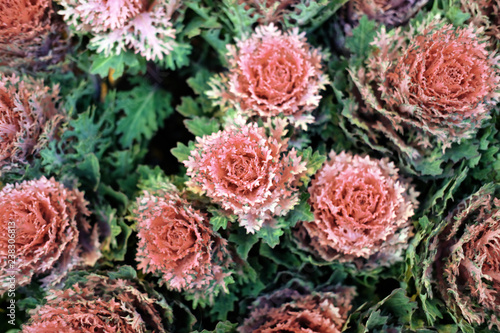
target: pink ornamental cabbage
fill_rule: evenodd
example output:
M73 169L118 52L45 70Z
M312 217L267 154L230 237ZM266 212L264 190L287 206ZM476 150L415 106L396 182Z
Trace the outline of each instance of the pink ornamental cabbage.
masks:
M25 181L16 185L7 184L0 192L0 252L1 258L0 295L8 289L10 275L15 275L15 286L23 286L29 284L34 275L51 273L44 281L49 282L54 282L61 279L65 274L77 264L87 259L91 263L95 262L95 258L83 256L82 250L79 245L80 230L89 231L90 225L86 218L90 213L87 208L87 203L80 191L68 189L53 179L42 178L38 180ZM15 246L15 252L11 258L12 250L11 244ZM15 239L14 244L9 239Z
M66 27L57 16L54 12L51 0L2 0L0 3L0 66L6 66L5 70L16 70L21 68L31 70L44 70L48 65L57 63L63 58L69 45L69 40L63 36L67 35Z
M430 250L433 256L435 280L439 291L446 302L448 308L459 322L463 316L468 323L478 325L486 323L490 331L494 325L500 330L500 200L493 197L494 188L490 185L484 186L478 191L460 203L446 218L440 229L440 233L431 239ZM427 281L433 271L432 267L426 267Z
M212 230L207 215L193 208L186 200L181 198L174 187L163 190L158 190L151 193L145 191L143 195L137 199L137 207L134 213L136 219L139 239L137 256L138 268L147 273L159 273L163 280L161 284L166 283L169 289L196 292L202 289L207 294L212 293L216 287L225 288L224 279L228 275L225 269L229 262L226 241L220 237Z
M140 54L148 60L161 60L172 51L175 37L175 32L170 21L176 10L181 4L181 0L158 0L154 1L138 0L61 0L62 9L59 13L63 15L65 20L78 31L82 33L89 33L95 35L90 40L90 45L96 48L98 53L103 53L107 56L118 54L128 49Z
M93 333L97 332L116 333L141 333L152 332L163 333L167 332L162 323L162 317L158 310L160 301L139 290L135 284L130 281L121 279L111 279L105 276L90 274L85 277L86 281L76 283L67 290L52 290L46 299L46 303L34 310L29 322L23 326L22 333L52 333L56 332L67 333Z
M191 156L184 163L187 168L187 175L191 177L190 185L192 189L203 192L214 201L230 212L239 216L239 222L250 234L258 231L265 222L272 224L275 216L283 216L298 203L297 187L301 176L306 170L306 163L302 161L293 148L289 153L287 140L282 138L286 133L285 129L286 121L279 119L275 119L275 129L269 121L268 125L271 136L266 136L266 130L254 123L248 125L243 123L228 126L225 130L202 138L198 137L195 149L191 152Z
M497 90L500 82L498 74L498 58L495 53L488 51L485 36L471 27L458 28L434 20L406 33L399 28L387 33L383 28L372 44L377 48L366 62L366 69L362 67L355 71L351 69L350 74L360 93L362 100L359 118L375 131L380 131L398 146L400 150L415 160L429 148L439 143L443 151L453 143L472 136L481 125L498 98ZM401 136L409 132L410 142Z
M63 114L57 104L59 90L57 86L51 90L43 85L43 82L29 79L21 80L17 77L0 76L0 176L3 170L8 170L21 167L30 162L33 158L46 143L56 135L56 130L64 118Z
M410 218L414 213L416 192L408 184L400 180L397 169L387 158L380 160L343 153L337 154L332 151L329 155L330 160L317 172L309 187L310 203L315 218L314 222L304 222L299 225L296 235L300 245L327 261L338 260L342 262L353 261L359 265L365 264L366 267L387 266L402 260L412 229Z
M247 39L239 41L235 46L228 46L229 54L230 71L227 92L220 93L222 97L237 105L245 113L251 116L256 115L263 118L272 118L281 114L285 115L296 126L306 129L308 124L314 122L314 117L310 114L319 104L321 98L320 92L328 82L327 76L323 73L321 64L322 54L307 43L304 33L300 34L297 28L287 33L280 32L277 27L271 25L257 27L254 34ZM211 92L216 98L217 93Z
M477 129L493 104L491 98L496 95L495 90L499 85L500 79L494 65L499 59L492 59L483 40L477 36L471 28L458 30L449 25L436 31L428 30L428 34L418 35L394 67L387 72L388 84L394 88L389 90L385 100L392 110L399 108L402 120L412 125L429 128L429 132L440 137L442 141L449 140L455 141L460 138L470 136L470 132Z
M269 295L259 297L254 303L249 316L238 329L238 333L279 333L283 332L310 333L340 333L345 322L352 307L351 303L356 293L353 287L336 286L338 287L330 287L328 291L318 292L309 292L308 289L299 291L287 288L276 291Z

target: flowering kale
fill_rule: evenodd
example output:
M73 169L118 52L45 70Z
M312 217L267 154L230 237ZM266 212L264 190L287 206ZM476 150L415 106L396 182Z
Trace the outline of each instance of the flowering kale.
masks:
M376 48L366 62L366 68L350 68L350 75L360 94L361 100L357 110L351 110L351 121L367 131L370 145L376 145L382 134L397 148L399 154L418 171L427 174L438 175L442 170L438 169L443 157L430 156L433 146L442 150L441 154L455 143L471 138L489 115L489 111L496 101L497 95L495 91L499 86L498 59L486 49L486 39L472 28L455 28L450 25L443 25L438 22L431 22L405 33L398 28L387 34L384 28L372 43Z
M398 26L406 22L422 7L429 1L427 0L350 0L344 7L342 15L342 19L344 22L344 30L349 33L353 26L356 26L362 16L366 15L368 19L376 21L387 26Z
M423 128L447 146L453 141L457 141L464 137L470 137L473 131L478 128L492 104L489 99L494 95L494 91L498 86L499 78L491 74L497 72L493 69L497 60L491 59L489 54L481 40L476 38L472 28L456 30L450 24L430 34L432 30L424 31L424 35L418 36L395 66L387 72L388 85L393 86L384 91L385 85L381 90L388 107L393 110L399 107L401 119L395 116L393 122L404 122L417 127Z
M83 194L77 190L70 190L54 180L43 177L38 180L26 181L15 185L7 184L0 192L0 252L2 259L1 293L5 292L6 282L10 274L15 275L15 282L18 287L29 284L33 276L46 273L51 273L44 281L50 283L59 280L74 266L82 261L92 264L96 258L92 253L82 254L78 247L79 239L79 229L89 231L90 226L85 217L91 213L86 209L87 203L83 198ZM15 255L16 261L14 265L10 265L6 259L9 253L9 235L13 235L15 240Z
M211 93L212 97L221 98L223 103L228 101L232 104L236 104L242 111L250 116L256 115L265 118L270 118L282 114L286 116L295 126L306 129L308 124L314 122L314 117L310 114L318 105L321 98L319 93L328 81L327 75L323 74L321 65L322 55L318 50L312 49L306 41L304 32L300 35L297 28L286 34L280 31L273 25L257 27L254 34L249 38L238 42L236 46L228 45L229 51L230 74L224 91L217 91L217 87Z
M500 0L0 0L0 307L9 320L0 320L0 332L177 332L222 333L407 332L467 333L500 332L500 95ZM475 193L450 212L451 202ZM124 260L135 265L111 269Z
M64 54L67 48L67 41L63 39L66 28L62 23L58 21L52 8L52 1L48 0L2 0L0 3L0 66L5 66L11 69L19 69L19 67L25 67L29 69L42 70L48 65L60 61Z
M220 131L211 135L197 138L196 149L191 152L191 156L184 163L187 168L187 175L191 177L190 185L192 189L203 192L226 210L239 216L239 222L250 234L258 231L264 223L273 224L275 217L286 215L298 202L297 187L301 176L306 170L305 164L294 149L287 153L288 139L281 138L286 134L285 128L287 122L278 118L274 123L275 129L269 121L268 125L271 136L267 136L264 128L260 127L255 123L249 124L240 123L228 126L224 131Z
M28 79L22 80L15 76L9 77L0 75L0 176L3 171L21 168L32 160L34 155L53 138L58 126L64 118L56 103L58 99L58 87L54 87L50 93L48 87L43 86L42 82Z
M434 261L434 277L440 292L456 321L460 322L462 317L471 324L480 324L487 323L489 330L495 325L500 329L500 296L498 292L500 285L500 255L499 251L500 231L500 200L493 198L494 187L490 184L463 201L451 212L439 227L437 236L433 237L430 242L431 257ZM426 271L427 279L431 279L432 267Z
M361 265L363 261L368 266L388 265L401 260L412 232L411 218L416 204L414 191L408 184L398 179L398 170L387 159L377 160L344 153L338 154L332 151L329 156L330 160L318 171L309 188L310 202L315 219L312 223L301 223L296 233L300 245L311 251L325 260L354 261ZM367 259L367 261L358 260L361 258Z
M122 279L112 279L101 275L91 274L86 277L86 281L76 283L66 290L51 290L51 294L47 298L46 304L36 309L29 323L23 327L22 333L57 332L73 333L80 332L89 333L93 332L126 333L166 332L160 314L156 305L159 301L138 290L132 282Z
M179 0L160 0L151 2L140 0L117 0L113 1L101 0L60 0L64 9L59 12L74 29L81 33L89 33L95 35L90 40L90 46L97 49L97 53L103 53L107 56L118 54L128 49L140 54L148 60L161 60L172 51L175 37L175 31L172 27L171 18L181 3Z
M334 287L332 291L304 293L291 289L284 289L276 291L270 295L261 297L256 300L249 317L245 320L244 325L238 328L239 333L270 332L279 332L340 333L351 308L351 302L355 295L355 290L351 287Z
M226 241L218 236L211 228L207 215L193 208L186 200L181 198L173 185L164 184L163 188L151 192L145 191L143 195L137 199L137 207L134 212L137 221L138 235L139 240L137 258L139 263L138 268L146 272L159 272L162 276L161 284L166 283L169 289L179 290L185 290L196 293L202 292L210 297L220 289L225 289L225 278L230 275L226 269L229 263Z

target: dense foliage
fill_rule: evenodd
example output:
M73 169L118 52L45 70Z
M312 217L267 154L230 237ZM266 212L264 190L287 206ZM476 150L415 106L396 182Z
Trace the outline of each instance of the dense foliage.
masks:
M0 326L1 332L414 332L500 332L500 67L499 42L500 2L496 0L285 0L3 0L0 4Z

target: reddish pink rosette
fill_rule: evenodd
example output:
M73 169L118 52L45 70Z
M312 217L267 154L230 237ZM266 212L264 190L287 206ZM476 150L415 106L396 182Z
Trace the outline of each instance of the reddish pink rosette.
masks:
M130 281L119 279L113 279L93 274L86 277L87 281L83 283L78 283L65 290L51 290L51 294L47 299L46 304L36 309L28 324L23 326L22 333L51 333L55 332L74 333L91 333L95 332L118 333L128 333L167 332L161 323L162 319L155 305L158 301L137 289Z
M29 284L34 275L51 273L44 281L49 282L54 282L61 279L73 266L81 261L78 248L79 234L79 228L89 230L90 226L85 218L91 213L86 209L87 203L84 199L83 194L77 190L70 190L54 180L43 178L37 180L27 181L14 185L7 184L0 192L0 256L6 259L13 249L14 256L8 259L17 260L13 263L3 259L0 264L2 285L0 291L4 293L9 281L10 275L15 275L15 287Z
M8 42L12 42L19 41L28 42L38 38L40 34L44 34L49 29L50 25L49 15L52 9L50 0L37 0L33 1L21 0L4 0L0 5L0 30L1 28L0 42L2 46Z
M490 106L483 102L489 100L495 94L494 90L498 85L500 80L494 67L494 60L489 58L489 52L485 49L486 45L474 32L471 28L456 30L453 26L448 25L434 32L418 36L409 47L392 72L388 74L389 81L394 87L392 98L387 98L387 102L391 107L399 108L403 120L416 126L426 127L443 141L455 141L460 138L469 136L471 131L477 129L487 116Z
M410 218L413 214L416 203L414 190L406 183L399 180L398 171L388 159L378 160L345 153L336 154L333 150L329 156L330 160L317 172L309 188L311 206L316 221L301 223L296 234L300 244L325 260L353 261L363 263L369 267L383 265L387 266L401 260L412 230Z
M232 103L236 103L243 112L251 116L255 115L265 118L271 118L283 113L291 122L306 129L308 123L315 121L311 113L318 105L321 98L320 92L328 81L327 75L323 74L321 62L322 56L320 52L309 45L304 36L295 29L288 33L282 33L274 25L257 27L254 34L249 38L238 42L236 46L230 46L230 58L229 91L222 95Z
M351 302L355 295L354 288L348 287L336 287L333 291L323 292L314 292L307 294L302 294L294 290L288 289L279 290L268 296L264 296L257 299L250 315L238 329L239 333L305 332L303 333L340 333L351 308Z
M137 208L134 212L138 223L137 225L139 242L137 255L138 267L147 273L159 273L162 278L161 284L166 283L169 289L195 291L199 290L212 291L219 287L225 288L224 279L230 274L223 268L228 266L229 262L227 256L226 241L214 233L210 226L207 215L193 208L186 200L181 198L175 189L159 190L152 193L145 191L143 195L137 199Z
M428 266L425 272L427 280L431 280L431 273L434 273L434 280L442 297L446 302L447 307L457 321L464 319L468 323L476 325L487 324L490 331L494 325L500 329L500 253L499 249L500 239L500 200L494 198L495 188L492 184L488 184L460 203L448 215L438 228L439 233L431 239L429 249L431 253L431 260L426 262L434 263L435 270Z
M23 166L31 161L34 155L53 137L58 126L65 117L57 106L58 96L58 87L54 87L51 91L40 82L27 79L22 81L17 76L7 77L3 76L0 81L0 176L2 169L7 170Z
M442 21L431 20L407 30L397 28L387 32L383 26L372 43L373 49L363 66L352 64L348 70L355 87L352 96L359 101L344 110L348 124L344 127L351 135L382 153L387 153L387 146L396 151L402 164L415 174L437 177L442 177L445 170L463 160L474 158L474 153L459 148L468 140L472 139L490 116L490 111L498 101L500 80L499 71L499 59L495 52L488 51L488 38L483 35L481 30L470 26L463 28L446 25Z
M457 28L437 22L424 24L415 31L406 33L397 28L390 36L383 29L373 43L378 49L367 61L367 69L360 68L356 73L350 73L363 99L362 114L378 116L378 121L369 124L374 129L382 132L406 154L417 160L422 152L418 150L436 146L436 141L445 149L450 147L452 143L471 137L489 115L489 111L496 102L498 95L495 91L499 86L498 61L494 53L488 52L486 38L471 27ZM404 142L400 135L406 132L413 132L412 142Z
M58 21L54 13L51 0L2 0L0 3L0 66L7 66L11 69L21 66L27 66L31 69L42 69L49 64L59 62L62 58L67 48L67 41L63 40L62 35L65 33L66 27Z
M187 175L191 177L190 186L195 190L201 191L225 209L239 216L239 223L246 228L247 232L253 233L259 230L265 221L271 224L275 216L283 216L298 203L298 197L297 188L300 176L306 171L306 166L294 149L288 152L287 139L281 138L285 133L286 122L281 120L275 120L276 128L270 127L271 136L267 137L265 129L255 124L243 124L231 125L223 131L201 138L197 138L196 149L191 152L191 156L184 163L187 168Z

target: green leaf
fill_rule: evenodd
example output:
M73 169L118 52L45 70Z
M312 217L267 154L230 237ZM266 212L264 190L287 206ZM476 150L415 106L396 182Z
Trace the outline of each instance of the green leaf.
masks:
M443 316L439 310L437 304L437 300L433 299L429 299L427 294L420 293L422 294L419 295L422 302L422 308L427 318L427 321L431 324L435 322L437 318L442 318Z
M184 1L185 5L196 13L198 16L193 18L186 26L183 30L183 34L184 34L189 38L199 35L203 29L212 29L221 28L221 25L218 21L216 16L212 14L210 8L200 6L201 3L198 1Z
M210 314L218 320L226 320L228 312L234 311L234 303L240 300L239 299L238 296L233 293L229 293L227 294L223 293L218 296L215 301L214 304L210 310Z
M470 141L465 141L460 144L454 144L451 148L447 149L444 155L443 154L443 159L449 159L456 163L457 162L463 159L471 159L480 156L478 149L478 145L473 143Z
M314 215L311 211L311 207L308 203L309 195L307 192L302 193L298 206L297 204L293 210L288 213L286 220L291 227L295 226L296 222L310 222L314 221Z
M422 229L423 231L428 230L428 228L433 226L433 225L429 220L427 216L422 216L418 221L418 223Z
M241 291L243 295L251 297L258 297L261 293L267 286L261 281L256 278L250 283L248 283L242 286Z
M409 322L413 313L418 307L416 302L412 302L409 297L405 295L405 290L400 288L401 289L396 289L388 296L382 301L383 305L393 314L398 318L400 323L405 323Z
M172 148L171 151L172 155L176 157L178 161L182 163L184 161L188 160L192 150L195 148L195 143L192 141L190 141L187 146L179 141L176 148Z
M457 325L447 324L449 325L436 325L436 330L437 328L438 333L454 333L458 332L458 328Z
M480 166L472 169L472 173L473 177L485 183L492 181L496 182L500 182L500 154L498 153L500 149L497 141L490 143L493 145L481 154Z
M310 176L314 175L322 166L324 162L325 162L327 158L326 156L321 154L317 151L313 153L313 151L311 147L306 148L308 149L303 150L299 153L303 160L307 162L307 175Z
M381 315L381 311L379 310L378 310L371 313L366 323L366 330L362 331L364 332L370 332L379 326L382 326L386 324L389 318L390 317Z
M128 204L128 197L123 193L112 188L112 187L101 182L99 185L98 191L101 196L106 199L107 202L113 204L114 207L118 207L118 211L121 213L124 211ZM133 177L131 178L135 178L137 177Z
M229 237L229 241L234 242L236 245L236 251L240 257L244 260L247 260L249 251L250 251L253 246L258 242L259 238L254 234L247 234L244 232L240 232L237 234L231 234Z
M219 29L210 29L212 30L203 31L201 35L205 40L217 53L220 61L224 66L228 64L225 56L227 52L227 47L231 42L229 35L225 34L222 39L220 36L223 30Z
M111 184L117 184L120 186L121 190L128 194L133 195L136 189L137 176L134 172L136 169L138 164L147 152L147 150L143 149L138 145L133 145L131 148L123 150L115 150L110 153L103 159L102 164L103 173L102 178L107 180Z
M132 280L137 279L137 273L134 268L128 265L124 265L119 267L118 271L112 271L108 272L108 276L109 276L111 280L120 279Z
M302 261L300 260L288 250L289 249L284 250L280 248L273 249L268 245L262 242L259 249L259 254L271 260L275 263L279 265L283 265L289 269L301 267Z
M106 237L101 244L101 249L103 256L109 260L116 260L120 261L124 260L127 249L127 245L128 239L132 233L132 229L124 222L122 218L116 216L116 209L112 208L108 206L98 208L95 212L100 222L108 225L111 234Z
M122 219L118 220L118 225L121 229L120 235L121 234L122 234L121 238L119 242L115 240L113 243L114 244L113 257L117 260L121 261L125 259L125 255L127 250L127 243L128 239L132 233L132 230Z
M112 109L108 109L100 115L95 108L90 108L82 113L78 114L77 118L70 121L69 125L69 129L64 132L63 139L67 141L72 149L76 151L76 155L83 156L89 153L94 153L99 160L103 157L105 151L112 143L111 135L114 130L114 115ZM110 95L114 95L114 93L110 93Z
M377 24L374 20L369 20L367 16L363 15L359 21L359 25L352 30L352 37L346 39L346 43L345 44L348 49L358 57L362 58L369 54L372 48L370 44L373 40L376 35L377 31Z
M188 65L190 61L189 56L191 54L192 48L191 44L187 42L182 42L172 41L169 43L173 46L173 50L165 56L160 62L161 66L167 69L175 70Z
M137 169L136 173L140 176L137 185L138 189L145 190L154 191L164 189L169 189L176 190L175 186L171 183L170 179L166 176L163 170L158 166L152 167L145 165L140 165Z
M443 161L440 156L435 155L422 160L417 163L414 163L414 167L416 171L420 172L422 175L437 176L441 175L443 173L443 169L441 167L441 163L442 165Z
M193 90L197 95L202 95L207 91L211 89L209 84L208 83L212 75L207 69L203 68L202 69L197 71L195 76L188 79L187 82L188 84Z
M60 151L60 147L58 146L56 141L51 141L47 146L40 150L40 154L45 173L50 174L56 174L62 169L65 164L65 155Z
M221 228L225 230L227 227L228 220L227 217L220 215L216 216L214 216L210 219L210 223L213 227L214 230L217 231Z
M200 332L201 331L193 331L193 333L235 333L238 325L236 323L232 323L228 321L225 321L217 323L216 328L212 331L204 330Z
M289 17L285 17L284 19L288 27L294 27L300 25L308 25L307 33L309 34L321 25L328 19L337 12L337 10L345 4L349 0L318 0L314 1L300 1L289 15Z
M271 226L268 224L264 224L261 228L257 233L258 236L263 239L263 241L269 245L272 248L279 244L279 239L284 233L284 232L281 228L273 226Z
M92 65L90 69L90 74L97 74L104 78L108 76L110 70L113 69L114 71L111 79L117 79L121 77L124 73L126 67L132 69L132 71L137 72L141 69L141 63L137 55L132 52L122 52L119 54L106 57L102 54L93 54L91 57Z
M98 160L94 153L90 153L83 156L83 160L77 163L76 162L76 167L75 174L80 178L86 180L87 184L95 191L96 191L99 185L100 179L100 165Z
M48 146L43 148L40 153L41 157L41 164L46 175L56 175L61 180L71 178L81 178L82 188L84 190L96 191L101 181L101 162L106 151L111 146L113 141L112 134L114 130L114 119L113 110L107 110L103 113L99 115L95 108L90 108L86 111L78 114L76 119L70 120L59 141L54 140L49 142Z
M223 14L219 18L228 28L233 34L237 38L241 38L244 36L252 33L252 26L256 23L260 16L261 15L257 14L254 8L248 8L246 4L235 0L223 0L222 3L221 10Z
M195 17L188 23L183 31L183 35L184 33L188 38L192 38L197 36L200 35L203 28L209 28L210 26L213 28L220 28L220 24L218 24L217 19L214 17L210 17L206 19L199 17Z
M436 215L439 216L444 213L443 209L445 206L447 201L453 198L453 196L460 185L467 176L468 168L464 168L459 174L457 169L457 174L453 177L443 182L440 188L436 191L434 191L434 195L430 197L423 207L424 211L430 208L432 208Z
M125 111L125 116L118 120L116 133L121 135L119 141L123 148L130 148L134 142L139 142L144 138L150 140L166 118L174 111L171 105L171 95L152 86L145 84L141 84L129 91L117 93L117 100L116 105L117 109Z
M352 317L357 319L358 325L357 332L363 333L374 332L384 332L389 331L388 328L398 328L393 331L400 332L402 327L408 324L412 318L412 316L418 307L417 302L411 301L410 297L407 297L403 288L399 288L392 291L391 294L372 306L363 313L358 313L364 307L362 307L355 312ZM360 316L360 320L356 318ZM352 323L356 324L356 320Z
M454 26L461 26L470 18L470 14L469 13L465 13L460 10L460 8L453 6L452 5L446 13L445 16Z
M77 110L84 110L88 109L90 105L93 101L93 97L96 92L96 86L88 81L86 80L81 80L78 84L78 86L71 85L69 84L65 87L61 87L61 91L60 96L63 96L64 105L63 109L67 111L69 115L73 115ZM61 92L65 88L69 90L66 92ZM83 105L81 105L83 101Z
M176 107L176 111L178 112L185 117L201 116L203 113L198 103L191 97L181 97L181 104L180 104Z
M21 299L16 302L16 306L21 309L34 309L38 306L40 305L40 300L34 297L26 297Z
M200 136L209 135L220 130L220 126L217 120L213 118L201 117L195 117L192 119L187 119L183 121L189 131L196 136Z

